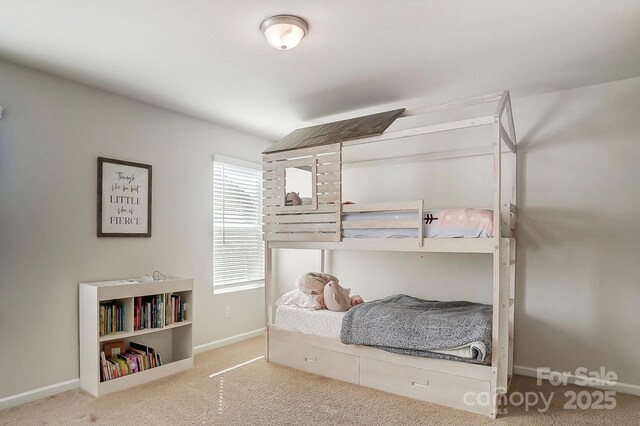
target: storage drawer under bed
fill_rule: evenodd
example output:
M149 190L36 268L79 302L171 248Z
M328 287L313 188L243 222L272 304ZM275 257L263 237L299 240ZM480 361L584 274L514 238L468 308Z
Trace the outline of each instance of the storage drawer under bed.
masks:
M269 341L269 361L275 363L338 380L359 384L359 357L347 354L321 349L315 347L302 344L295 344L277 339L271 338Z
M474 379L412 367L361 357L360 362L360 384L369 387L417 399L436 403L452 407L461 408L474 412L489 415L490 410L490 382Z

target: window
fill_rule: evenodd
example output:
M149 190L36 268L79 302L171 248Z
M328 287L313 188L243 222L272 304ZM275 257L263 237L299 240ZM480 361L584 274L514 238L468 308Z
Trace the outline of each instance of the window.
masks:
M262 238L262 174L260 166L254 164L219 156L214 157L213 231L213 271L214 293L224 292L264 286L264 244Z

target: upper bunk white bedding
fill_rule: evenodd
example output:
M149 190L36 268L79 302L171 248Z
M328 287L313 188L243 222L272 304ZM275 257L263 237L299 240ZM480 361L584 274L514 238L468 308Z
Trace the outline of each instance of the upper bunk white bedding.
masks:
M464 208L462 209L449 209L425 211L424 238L493 238L493 210ZM418 228L366 228L364 229L343 229L342 234L344 238L418 238ZM342 217L342 221L382 221L405 220L416 220L418 213L409 211L399 212L383 212L344 213Z
M340 340L340 335L342 326L342 322L346 312L335 312L324 309L320 310L310 310L302 308L284 305L279 305L276 311L274 327L279 329ZM469 359L473 357L473 350L481 352L484 358L488 352L486 346L481 342L477 341L461 347L448 349L434 350L429 351Z

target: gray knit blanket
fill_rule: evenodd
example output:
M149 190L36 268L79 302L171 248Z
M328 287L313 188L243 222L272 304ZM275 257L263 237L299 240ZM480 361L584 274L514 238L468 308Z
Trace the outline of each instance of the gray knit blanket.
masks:
M423 300L405 295L394 295L383 299L364 303L351 308L344 316L340 336L342 343L373 346L391 352L415 356L445 359L481 364L489 364L491 358L492 306L464 301L456 301L444 302ZM469 357L462 357L436 351L459 348L470 345L471 352ZM477 347L485 347L479 351Z

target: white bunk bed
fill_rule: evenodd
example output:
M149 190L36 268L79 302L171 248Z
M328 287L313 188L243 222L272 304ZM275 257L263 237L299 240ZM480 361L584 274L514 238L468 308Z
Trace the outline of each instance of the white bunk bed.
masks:
M413 110L399 110L297 130L263 152L264 180L263 203L266 277L265 283L266 357L268 361L328 377L482 414L494 418L498 415L500 396L506 393L512 375L515 280L516 176L516 140L509 91ZM274 328L272 249L321 249L323 270L325 250L361 250L462 253L484 253L493 255L493 304L491 365L483 365L395 354L371 347L343 344L337 339ZM492 137L485 147L443 151L420 155L418 160L432 160L483 155L493 155L493 218L492 235L482 238L425 238L425 208L432 208L422 200L342 205L342 147L490 125ZM292 168L309 171L313 190L302 205L287 205L287 174ZM396 238L344 238L343 232L350 229L411 229L416 237ZM397 215L399 219L383 216L374 220L346 220L345 214L369 212L410 212L412 216ZM490 107L490 114L447 120L455 110L474 111L475 106ZM436 116L429 124L399 128L397 124L417 116ZM512 162L509 177L503 172L503 155ZM396 157L387 160L392 164L403 160Z

